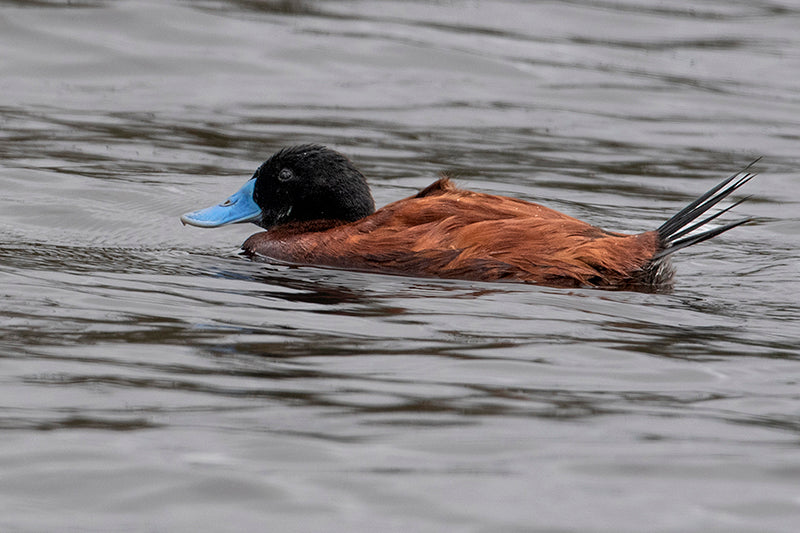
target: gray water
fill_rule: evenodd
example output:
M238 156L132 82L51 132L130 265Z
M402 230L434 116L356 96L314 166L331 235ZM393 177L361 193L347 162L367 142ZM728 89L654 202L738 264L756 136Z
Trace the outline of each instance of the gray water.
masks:
M797 531L800 520L800 214L800 4L791 0L755 1L430 2L426 1L0 1L0 531L28 531L701 532ZM537 201L610 230L632 232L652 229L715 182L763 155L739 212L754 222L676 255L676 288L671 294L554 289L522 285L428 280L249 262L235 253L255 225L205 230L180 226L179 214L220 201L236 189L279 147L306 142L324 143L350 156L369 178L378 205L409 196L447 170L462 187Z

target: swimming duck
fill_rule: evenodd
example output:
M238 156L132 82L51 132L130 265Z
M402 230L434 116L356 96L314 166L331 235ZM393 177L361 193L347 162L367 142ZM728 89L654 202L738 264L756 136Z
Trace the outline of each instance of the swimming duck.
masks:
M692 233L742 201L696 222L699 217L755 176L743 169L703 194L655 230L632 235L607 231L543 206L518 199L458 189L451 180L444 176L413 196L394 202L376 211L367 181L347 157L320 144L283 148L263 163L245 185L221 204L182 215L182 223L207 228L248 221L268 230L251 235L242 245L245 255L284 262L415 276L484 281L518 281L557 287L598 287L623 289L656 290L670 287L674 272L668 257L676 251L711 238L750 220L746 218L697 233Z

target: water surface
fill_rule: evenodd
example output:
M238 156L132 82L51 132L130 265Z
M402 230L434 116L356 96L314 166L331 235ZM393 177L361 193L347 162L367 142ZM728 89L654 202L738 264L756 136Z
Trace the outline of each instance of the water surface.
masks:
M800 333L799 235L800 9L791 2L505 2L145 1L0 1L0 346L0 528L4 531L705 531L795 531L800 518ZM307 141L326 144L349 155L369 178L378 205L408 196L446 170L464 187L537 201L613 231L650 230L718 180L763 155L739 212L755 221L678 255L675 292L660 295L407 278L249 262L235 253L254 225L202 230L180 226L179 215L228 197L275 149Z

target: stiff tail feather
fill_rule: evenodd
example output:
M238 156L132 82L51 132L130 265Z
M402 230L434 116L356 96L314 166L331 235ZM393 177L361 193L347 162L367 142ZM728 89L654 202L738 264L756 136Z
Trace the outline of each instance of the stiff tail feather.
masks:
M663 249L656 253L652 260L657 261L683 248L708 240L742 224L749 222L752 218L745 218L691 235L690 234L748 199L744 198L735 203L708 216L699 221L695 221L714 206L751 180L756 174L749 172L750 168L762 158L758 158L705 193L700 196L660 226L657 231Z

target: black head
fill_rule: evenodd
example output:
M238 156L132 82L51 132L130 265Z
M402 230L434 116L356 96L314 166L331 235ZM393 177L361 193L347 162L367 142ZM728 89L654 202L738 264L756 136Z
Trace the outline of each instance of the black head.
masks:
M335 151L319 145L302 145L281 149L259 167L253 176L256 180L253 195L254 202L263 210L259 225L265 229L286 223L322 220L333 220L349 222L361 219L374 212L374 202L365 178L346 157Z

